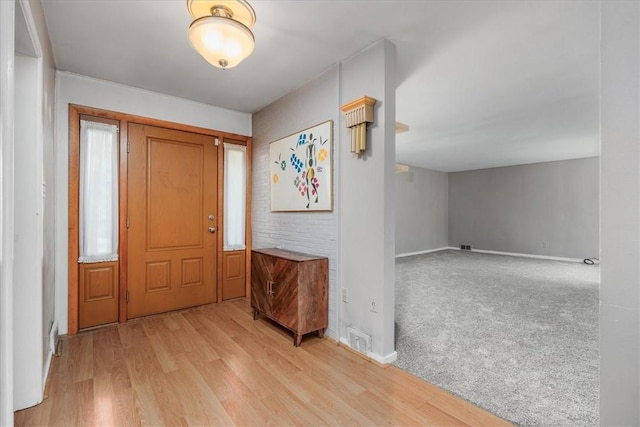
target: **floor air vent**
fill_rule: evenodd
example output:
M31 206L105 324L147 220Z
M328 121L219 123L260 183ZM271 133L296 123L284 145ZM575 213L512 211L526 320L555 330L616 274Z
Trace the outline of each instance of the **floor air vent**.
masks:
M353 349L367 356L371 348L371 336L363 332L351 327L347 327L349 346Z

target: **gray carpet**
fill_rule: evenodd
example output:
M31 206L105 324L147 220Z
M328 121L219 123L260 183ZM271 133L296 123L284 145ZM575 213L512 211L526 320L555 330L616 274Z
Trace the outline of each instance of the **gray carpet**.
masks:
M397 259L396 264L396 348L398 355L396 366L443 388L509 421L526 426L594 426L599 424L598 404L599 390L598 305L599 267L576 263L541 260L451 250Z

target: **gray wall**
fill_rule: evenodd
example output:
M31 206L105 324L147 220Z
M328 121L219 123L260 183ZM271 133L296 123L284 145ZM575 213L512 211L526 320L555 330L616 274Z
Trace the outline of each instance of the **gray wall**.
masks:
M449 174L449 244L457 248L461 244L470 244L473 248L505 252L572 258L599 257L599 158L582 159L468 171Z
M640 426L640 195L640 66L640 3L636 1L616 2L601 2L601 242L600 329L600 423L605 426Z
M337 339L336 293L337 261L337 209L330 212L270 212L270 176L269 143L330 119L334 121L334 152L338 145L335 136L339 132L336 128L338 121L338 68L334 67L317 78L266 107L252 116L253 150L252 203L252 248L281 247L287 249L329 257L329 326L326 334ZM341 187L335 184L339 180L338 162L334 154L333 177L334 205Z
M394 174L395 152L395 46L387 40L381 40L341 64L341 105L367 95L377 100L374 109L374 123L367 128L367 152L359 156L351 152L349 147L350 133L344 126L340 126L342 144L336 150L340 152L341 188L339 232L340 285L348 289L350 302L342 305L342 337L346 336L345 327L352 326L372 335L372 350L378 361L392 362L395 357L394 334L395 245L395 207ZM371 310L371 300L375 300L375 309Z
M409 173L395 173L396 211L396 255L408 254L442 248L448 246L448 205L449 189L447 173L422 168L410 167Z

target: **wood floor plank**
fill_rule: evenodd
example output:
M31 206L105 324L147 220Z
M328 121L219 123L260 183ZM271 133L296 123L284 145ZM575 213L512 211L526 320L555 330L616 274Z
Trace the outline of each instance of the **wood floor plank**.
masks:
M142 325L145 335L149 337L155 336L171 330L164 321L162 316L150 316L146 321L142 323Z
M190 317L191 312L190 311L182 313L183 326L181 330L184 338L182 339L188 339L191 345L189 346L185 346L185 352L193 352L198 354L193 356L208 361L212 361L220 358L220 357L214 345L199 334L195 326L191 321L192 317ZM179 333L177 330L174 334Z
M165 375L155 375L151 380L150 385L154 393L154 395L160 409L160 415L163 420L165 425L179 425L184 422L185 408L181 401L180 391L171 380L171 378ZM178 367L177 362L175 369L170 371L165 371L165 373L177 371Z
M133 388L134 390L134 425L155 426L165 425L162 421L160 409L153 390L150 385L145 382L134 382Z
M232 371L223 359L219 359L212 362L205 362L195 363L194 366L199 373L220 402L233 399L247 399L255 396L247 385L243 383L241 379Z
M205 341L212 347L226 360L238 360L242 362L249 362L253 360L253 357L244 349L235 342L227 335L223 326L216 323L206 316L202 316L200 320L205 327L198 331Z
M460 426L462 427L470 425L451 415L428 403L427 403L416 410L419 414L423 415L424 418L429 420L429 424L435 426L449 427L454 426ZM496 426L496 424L490 423L488 424L476 424L479 425Z
M76 410L77 412L78 425L87 426L95 425L96 423L94 388L94 380L92 378L87 380L76 383L74 389L74 407L67 409Z
M477 407L467 402L452 395L442 392L429 401L429 405L436 407L446 413L454 414L456 418L461 420L470 425L489 425L497 427L502 426L510 426L511 424L504 420L485 411L478 411Z
M170 330L175 330L179 329L179 323L177 318L180 314L176 312L170 312L172 313L167 313L161 316L161 317L163 321Z
M221 309L216 311L211 317L210 315L211 320L218 324L225 324L225 332L228 336L233 337L241 335L254 335L250 330L256 330L252 327L246 328L240 324L235 320L236 312L225 309L231 304L222 304ZM242 316L246 318L248 316ZM250 316L249 319L253 319ZM249 325L246 322L245 325Z
M104 374L93 378L93 397L95 420L95 424L99 426L111 426L116 425L117 417L115 402L113 398L114 394L112 379L110 374Z
M144 330L144 319L137 319L117 326L118 331L121 342L124 349L137 345L138 343L147 339L147 336Z
M177 391L180 401L185 409L185 413L191 422L198 423L202 425L232 425L233 423L221 404L200 374L193 366L187 358L181 357L178 361L180 367L177 371L170 372L167 376L172 385Z
M275 420L267 406L253 396L243 399L234 398L228 399L222 402L225 411L232 420L234 425L242 425L271 426L282 425L282 420Z
M131 384L128 372L123 348L117 328L112 326L97 330L93 334L93 368L94 378L109 375L111 380L113 389L131 388Z
M136 419L135 394L133 388L129 387L130 388L114 388L114 394L112 397L113 407L115 408L116 420L114 426L131 426L136 425Z
M178 367L174 355L169 348L167 344L169 341L164 334L155 334L149 337L149 341L163 372L167 373L177 369Z
M93 334L87 333L78 334L78 339L71 341L71 351L77 355L73 358L75 365L73 371L74 382L81 382L93 378Z
M162 370L160 363L157 358L151 344L147 338L143 341L141 341L135 346L129 347L124 349L125 357L125 361L128 371L129 377L133 384L140 383L148 383L153 376L161 374Z
M291 332L263 318L254 321L248 301L239 300L134 320L128 323L85 332L63 340L63 354L53 359L48 386L48 398L40 405L15 413L15 425L106 426L192 426L213 425L274 426L366 425L489 426L510 425L502 420L395 367L382 368L329 341L310 334L297 349L293 346Z
M310 403L312 399L312 393L307 389L294 380L294 378L281 371L273 370L271 365L263 359L261 359L256 362L266 371L272 373L274 379L280 383L290 393L299 400L305 403Z
M308 393L310 401L310 405L319 408L322 412L326 420L333 422L337 421L341 425L369 425L373 422L367 416L349 404L352 403L352 397L347 395L338 395L333 393L329 390L316 382L316 380L302 372L290 378L289 382L290 386L294 385ZM353 399L357 398L354 395Z
M317 407L310 404L311 398L307 392L288 382L289 378L281 372L274 371L261 365L259 361L244 365L239 364L235 367L232 363L230 367L235 373L252 391L254 395L259 396L263 403L276 413L286 412L295 418L295 423L303 426L323 424L329 425L333 422L331 416L324 413Z

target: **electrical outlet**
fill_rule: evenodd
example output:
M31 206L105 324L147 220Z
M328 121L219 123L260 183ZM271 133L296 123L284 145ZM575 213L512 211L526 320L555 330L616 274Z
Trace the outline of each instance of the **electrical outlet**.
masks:
M377 311L378 307L377 306L376 300L375 298L371 298L370 303L370 311L374 313L375 313L379 312Z
M348 303L348 288L343 288L342 293L342 299L343 303Z

